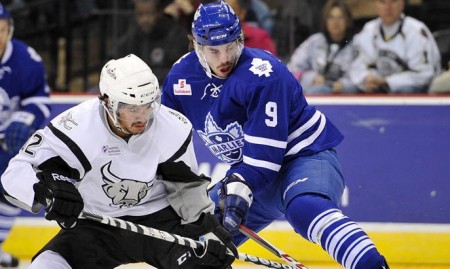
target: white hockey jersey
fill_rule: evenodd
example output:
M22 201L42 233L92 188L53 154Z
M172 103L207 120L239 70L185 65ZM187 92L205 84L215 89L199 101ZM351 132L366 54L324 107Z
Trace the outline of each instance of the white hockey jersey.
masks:
M19 206L35 213L42 207L34 200L33 184L37 182L36 170L51 168L73 179L84 200L84 209L106 214L115 217L127 215L137 216L150 214L171 205L186 223L196 220L202 211L212 212L214 206L207 196L206 189L207 182L182 183L163 180L157 173L158 165L168 161L182 161L188 165L194 173L198 174L198 169L192 141L192 124L181 114L163 105L151 124L143 134L132 136L128 142L114 134L107 125L107 116L98 99L93 99L80 104L55 117L45 128L36 132L25 145L17 156L13 158L1 179L8 198ZM176 184L191 184L189 188L176 188ZM169 192L179 191L174 195Z
M425 92L429 84L434 76L440 73L440 54L436 43L431 33L425 24L411 17L402 15L398 30L391 38L384 35L380 18L375 19L367 23L359 34L355 36L354 43L357 48L359 54L353 63L350 69L350 79L361 89L363 89L364 80L367 75L372 74L384 77L392 93L400 93Z

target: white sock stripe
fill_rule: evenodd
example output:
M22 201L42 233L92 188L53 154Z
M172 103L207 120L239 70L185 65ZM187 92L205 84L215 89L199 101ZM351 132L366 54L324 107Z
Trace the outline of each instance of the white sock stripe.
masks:
M346 268L352 268L357 264L354 262L359 261L359 260L371 247L371 246L375 247L372 241L366 236L366 237L353 244L348 248L349 250L346 256L344 256L343 260L343 264L344 264Z
M330 249L329 253L333 255L332 256L336 258L338 252L344 243L353 235L359 232L362 232L362 229L361 229L355 225L351 225L356 227L357 228L349 226L345 228L342 232L342 236L339 237L341 238L336 240L338 241L334 243L330 248ZM341 233L341 232L339 232L339 236Z
M11 216L16 216L20 214L21 210L20 208L10 206L6 204L0 202L0 215Z
M353 250L353 248L357 245L362 241L368 239L368 236L362 236L353 242L348 246L346 250L342 256L342 263L345 264L350 254Z
M0 244L6 239L9 233L9 229L8 231L0 231Z
M359 227L353 222L347 222L342 224L331 232L326 240L324 248L333 256L334 256L335 248L336 250L337 246L343 242L349 233L351 233L355 231L360 231Z
M14 224L15 220L15 218L11 217L7 218L0 218L0 229L4 228L11 229L11 228Z
M340 213L340 211L336 209L331 209L324 212L323 212L314 218L312 222L310 224L308 228L307 235L308 239L312 242L317 243L314 239L313 237L317 237L312 235L317 235L319 230L321 230L325 219L326 220L327 220L326 217L331 214L336 213Z
M370 245L364 249L363 250L354 261L351 265L351 267L352 269L356 269L356 266L361 258L370 250L375 248L375 245L371 244L373 245Z
M332 223L341 219L345 217L340 210L334 209L330 209L315 217L311 223L308 228L308 232L307 234L310 241L316 243L316 244L320 244L320 237L322 236L323 230L327 227Z

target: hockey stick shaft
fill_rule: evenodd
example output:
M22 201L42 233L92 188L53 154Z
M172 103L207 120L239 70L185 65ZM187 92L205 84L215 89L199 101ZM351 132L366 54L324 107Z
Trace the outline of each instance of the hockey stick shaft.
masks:
M239 229L239 231L260 245L268 250L272 253L286 262L295 268L305 269L309 269L306 266L297 261L289 255L276 247L261 237L256 233L242 224L240 224ZM218 183L225 179L225 178L211 186L210 185L207 189L208 192Z
M151 237L174 243L196 249L204 249L205 243L175 234L131 222L89 211L83 210L81 213L80 217L114 227L145 235ZM289 265L281 264L275 261L270 260L243 253L239 253L238 258L239 260L265 266L271 268L291 269L295 269L295 267Z
M242 224L239 227L239 231L245 235L253 240L260 245L265 248L278 257L282 259L288 263L295 268L305 269L309 269L306 266L297 261L289 255L276 247L275 246L264 239L256 233Z

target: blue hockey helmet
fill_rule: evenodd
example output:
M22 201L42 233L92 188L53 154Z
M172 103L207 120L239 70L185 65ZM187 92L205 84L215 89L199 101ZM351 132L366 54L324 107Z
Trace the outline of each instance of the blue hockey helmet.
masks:
M205 4L201 4L196 11L192 25L192 33L197 43L201 45L216 46L232 42L242 37L242 28L238 17L230 6L223 0L222 1Z
M0 20L4 19L9 21L9 28L8 39L11 39L14 31L14 23L12 18L9 12L4 5L0 3Z
M9 19L11 18L10 14L3 4L0 3L0 19Z

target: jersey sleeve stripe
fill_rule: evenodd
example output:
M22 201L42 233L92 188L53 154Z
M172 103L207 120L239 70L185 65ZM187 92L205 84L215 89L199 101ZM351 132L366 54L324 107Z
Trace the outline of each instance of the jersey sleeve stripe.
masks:
M312 144L320 135L325 127L326 123L326 117L322 114L320 112L320 120L321 120L320 124L318 128L312 135L307 138L303 140L302 140L289 150L285 155L286 156L297 154L299 152L304 148Z
M243 158L243 162L247 164L252 166L265 168L277 172L280 170L281 166L281 165L266 161L254 159L250 157L244 155Z
M245 141L246 141L253 144L257 144L269 146L278 148L285 149L287 145L287 142L271 139L253 136L252 136L245 134L244 137Z
M36 105L43 114L45 118L48 118L50 115L50 110L48 106L50 102L50 99L51 98L42 96L43 97L33 97L22 100L21 105L24 106L32 104Z
M47 126L52 132L55 136L59 138L72 152L80 162L83 167L84 171L84 175L92 169L92 167L89 161L79 146L69 137L58 129L51 124L53 123L49 123Z
M181 147L179 149L173 156L169 158L166 162L172 162L181 157L187 150L190 143L192 139L192 130L191 130L188 136Z
M320 119L322 115L322 113L321 112L317 110L311 118L303 125L293 132L288 136L288 143L300 136L307 130L317 123Z

